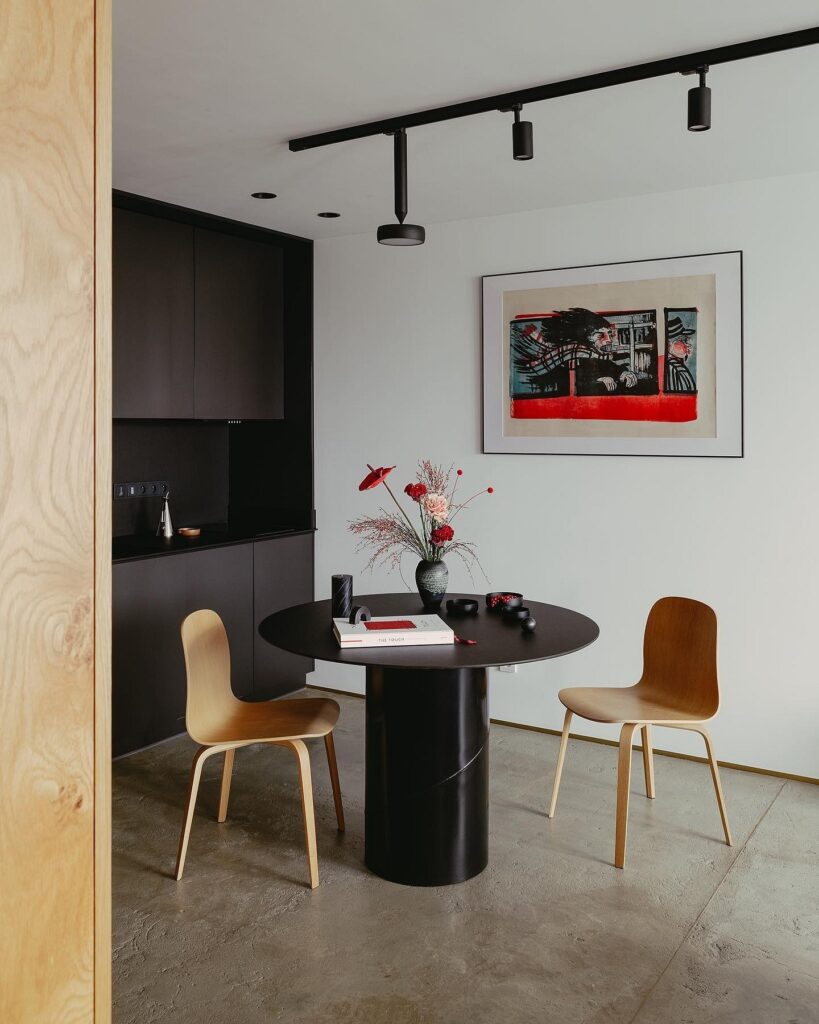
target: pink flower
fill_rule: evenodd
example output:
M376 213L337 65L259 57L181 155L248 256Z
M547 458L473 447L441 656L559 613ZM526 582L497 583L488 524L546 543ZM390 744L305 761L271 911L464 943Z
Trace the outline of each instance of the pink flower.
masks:
M433 492L426 495L421 501L422 506L431 519L437 522L445 522L449 514L449 502L445 495Z

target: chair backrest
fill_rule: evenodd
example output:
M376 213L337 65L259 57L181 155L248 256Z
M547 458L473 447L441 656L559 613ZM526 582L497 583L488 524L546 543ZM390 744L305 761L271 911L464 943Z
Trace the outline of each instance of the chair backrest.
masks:
M203 609L189 614L182 623L181 633L187 676L186 728L194 741L205 745L216 742L235 712L237 701L231 689L230 656L228 639L221 617L213 610Z
M707 720L717 713L719 705L719 691L717 669L717 618L712 608L701 602L683 597L663 597L654 604L648 616L644 638L644 660L643 675L638 685L663 702L691 714L691 720Z

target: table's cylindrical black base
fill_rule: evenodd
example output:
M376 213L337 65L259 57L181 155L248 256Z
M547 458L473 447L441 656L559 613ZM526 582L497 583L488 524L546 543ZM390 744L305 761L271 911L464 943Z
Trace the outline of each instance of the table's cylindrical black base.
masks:
M367 667L366 718L366 791L365 860L368 867L384 879L410 885L441 885L461 882L481 872L488 862L488 737L487 678L485 669L420 670L374 667Z

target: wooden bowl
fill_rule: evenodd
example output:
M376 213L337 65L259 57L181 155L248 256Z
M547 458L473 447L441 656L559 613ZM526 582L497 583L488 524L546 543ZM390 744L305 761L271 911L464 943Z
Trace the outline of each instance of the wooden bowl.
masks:
M179 536L189 539L199 537L201 534L201 527L181 527L178 531Z

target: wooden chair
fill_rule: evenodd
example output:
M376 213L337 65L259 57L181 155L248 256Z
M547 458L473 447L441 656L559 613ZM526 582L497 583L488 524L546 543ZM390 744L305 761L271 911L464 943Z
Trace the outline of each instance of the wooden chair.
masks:
M655 797L651 732L652 725L691 730L703 735L727 846L732 842L712 739L704 723L716 715L719 705L717 666L717 622L715 612L704 603L682 597L665 597L656 602L649 613L644 636L644 661L642 677L636 685L623 688L567 688L559 691L559 699L567 709L560 743L552 796L548 817L554 818L562 770L573 713L596 722L622 723L619 746L615 852L615 867L623 868L625 861L632 744L635 731L641 729L646 792L648 799Z
M217 819L220 823L226 820L235 749L257 743L266 743L286 747L294 752L298 765L311 889L319 882L310 762L304 739L324 737L339 831L345 831L344 818L332 732L341 710L336 702L326 698L247 702L238 700L232 692L228 638L221 619L213 610L198 610L189 615L182 624L181 631L187 674L186 724L188 733L200 745L193 760L175 873L177 881L182 877L199 784L204 763L210 757L221 752L225 754Z

